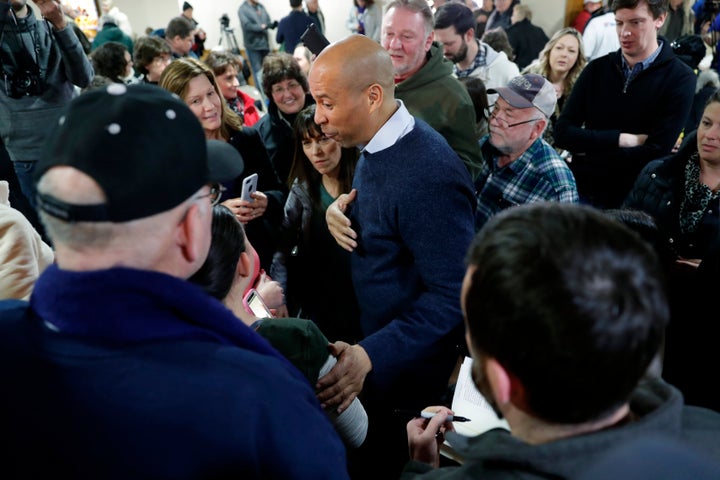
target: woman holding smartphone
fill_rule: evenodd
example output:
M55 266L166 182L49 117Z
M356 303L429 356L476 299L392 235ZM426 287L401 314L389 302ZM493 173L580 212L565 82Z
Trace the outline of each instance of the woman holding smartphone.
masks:
M279 179L271 163L259 134L253 129L243 126L242 121L226 104L213 72L205 63L195 59L186 57L174 60L163 72L159 85L169 91L178 95L190 108L202 124L207 139L221 139L227 141L239 151L244 160L244 173L233 182L223 185L226 189L222 197L222 203L229 208L246 228L247 234L252 243L258 246L257 251L262 269L269 269L276 247L287 189ZM242 185L244 178L257 173L257 190L247 199L241 199Z

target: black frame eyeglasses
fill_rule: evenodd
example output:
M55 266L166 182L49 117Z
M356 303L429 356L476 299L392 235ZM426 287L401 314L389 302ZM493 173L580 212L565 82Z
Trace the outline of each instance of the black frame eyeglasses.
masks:
M500 123L501 127L506 128L510 128L521 125L544 119L542 117L534 118L527 120L510 124L504 119L498 116L498 109L496 105L492 110L487 107L484 112L489 124L491 119L494 119Z
M216 183L211 185L210 192L206 194L197 196L198 199L208 197L210 198L211 206L215 206L219 203L223 192L227 189L223 185Z

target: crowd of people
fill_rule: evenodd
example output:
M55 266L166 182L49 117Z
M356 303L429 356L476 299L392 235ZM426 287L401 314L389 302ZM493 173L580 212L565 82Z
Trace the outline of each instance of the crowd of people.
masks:
M163 28L136 35L126 14L105 0L98 34L87 48L59 0L34 0L41 19L26 0L0 1L0 66L5 72L0 101L0 358L6 388L0 398L0 423L9 440L1 453L9 478L38 478L52 473L77 478L278 478L299 479L524 478L658 478L646 457L663 456L669 472L688 472L701 480L720 477L720 397L696 371L715 365L714 342L720 331L712 316L720 266L720 83L713 66L699 63L712 48L713 8L688 0L587 0L565 27L549 33L533 23L532 9L521 1L354 0L345 23L349 35L318 50L300 38L312 23L322 35L330 21L316 0L288 0L288 15L275 21L259 0L242 0L238 9L244 51L205 47L206 36L187 1ZM510 426L467 438L454 431L452 398L461 362L472 358L472 381L491 409ZM638 451L624 477L614 459ZM701 41L700 54L685 51L689 38Z

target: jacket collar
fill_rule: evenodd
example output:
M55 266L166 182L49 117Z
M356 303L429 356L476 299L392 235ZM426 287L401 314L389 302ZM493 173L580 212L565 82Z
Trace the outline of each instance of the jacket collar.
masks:
M47 328L68 335L117 344L135 343L165 339L206 341L239 347L286 360L263 339L239 320L221 303L203 292L200 288L184 280L161 273L120 267L104 270L81 272L62 270L54 265L47 268L38 280L30 300L31 306Z

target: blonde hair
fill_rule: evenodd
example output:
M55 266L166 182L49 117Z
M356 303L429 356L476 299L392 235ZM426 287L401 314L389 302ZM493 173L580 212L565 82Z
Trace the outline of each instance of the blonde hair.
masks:
M537 61L526 67L521 73L537 73L549 79L552 73L549 59L551 51L560 39L567 35L574 37L578 43L578 56L576 62L569 71L564 81L563 96L568 98L576 81L587 62L583 46L582 35L579 31L572 27L566 27L555 32L540 53Z

